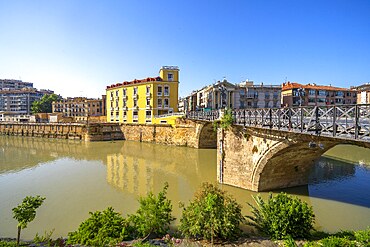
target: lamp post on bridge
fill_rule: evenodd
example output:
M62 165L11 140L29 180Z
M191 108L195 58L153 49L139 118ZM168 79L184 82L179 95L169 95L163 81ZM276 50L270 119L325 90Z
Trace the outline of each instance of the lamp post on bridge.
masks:
M298 88L297 90L299 98L299 107L303 106L302 105L302 96L304 96L304 90L301 86L301 88Z
M226 93L227 90L225 86L224 85L220 85L219 87L218 85L218 89L220 92L220 98L221 104L220 109L224 109L225 108L224 105L225 107L224 103L224 99L225 101L227 100ZM226 107L227 109L227 104ZM224 98L225 96L225 100Z

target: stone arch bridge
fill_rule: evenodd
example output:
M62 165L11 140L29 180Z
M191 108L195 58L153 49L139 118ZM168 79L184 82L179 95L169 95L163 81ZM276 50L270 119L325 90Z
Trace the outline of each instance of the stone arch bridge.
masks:
M265 191L308 184L309 171L317 159L328 150L339 144L350 144L370 148L370 105L353 105L355 106L305 107L274 109L249 109L233 111L233 125L226 129L217 129L217 178L220 183L232 185L254 191ZM188 114L188 118L211 123L221 118L224 113L220 111L203 113L197 112Z

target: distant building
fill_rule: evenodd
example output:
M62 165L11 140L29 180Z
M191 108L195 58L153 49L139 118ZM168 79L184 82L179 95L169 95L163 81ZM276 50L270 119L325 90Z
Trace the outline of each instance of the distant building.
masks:
M58 101L52 102L52 113L61 113L63 117L72 117L75 122L84 122L88 121L88 118L91 117L102 116L104 113L104 103L102 99L92 99L84 97L71 97Z
M283 83L282 90L282 104L285 106L314 106L337 105L352 104L356 104L357 100L357 94L356 90L329 86L322 86L314 84L310 84L304 85L303 84L287 82L288 83Z
M179 68L176 66L162 66L157 77L150 77L140 80L127 81L107 86L106 91L107 122L134 123L138 123L142 124L147 123L156 123L157 120L161 123L168 123L166 119L158 120L156 116L178 112L178 95L179 73Z
M10 112L0 111L0 122L28 122L29 120L29 115L27 115L17 112Z
M33 88L33 83L28 82L24 82L20 80L8 79L0 79L0 90L14 90L26 88Z
M29 116L31 113L31 107L33 102L39 100L46 94L53 94L54 92L50 90L42 90L44 89L39 90L33 87L33 83L23 82L19 80L14 80L4 79L0 81L0 111L7 112L11 112L15 113L20 116Z
M252 81L246 81L239 84L232 84L225 79L223 80L193 92L188 96L183 99L184 111L204 111L222 109L233 109L256 108L280 108L281 86L279 85L262 85L254 85Z
M359 86L351 87L351 89L353 89L357 91L357 104L370 104L370 83L366 83L364 84Z
M239 84L238 87L239 93L235 94L237 98L235 101L240 103L235 107L239 109L250 108L281 108L281 85L265 85L262 83L259 85L254 85L253 81L246 81Z

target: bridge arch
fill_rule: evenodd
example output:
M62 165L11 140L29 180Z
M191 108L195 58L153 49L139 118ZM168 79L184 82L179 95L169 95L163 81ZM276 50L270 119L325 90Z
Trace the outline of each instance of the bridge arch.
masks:
M293 132L254 128L244 128L235 126L230 130L226 130L222 137L220 130L218 139L222 146L217 154L218 156L218 178L220 182L247 189L254 191L265 191L282 188L292 187L307 184L309 173L316 160L328 150L339 144L350 144L370 148L370 143L358 142L351 140L338 139L329 137L321 137L298 133Z
M199 127L197 135L198 144L198 148L209 148L209 149L213 148L217 148L217 131L214 130L212 122L203 122L203 123L199 125Z

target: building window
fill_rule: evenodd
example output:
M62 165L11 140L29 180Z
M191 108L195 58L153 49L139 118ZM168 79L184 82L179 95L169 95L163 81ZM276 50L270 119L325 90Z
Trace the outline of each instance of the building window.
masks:
M158 96L162 96L162 86L158 86L157 96L158 94Z
M151 113L152 115L151 111L146 111L146 118L151 118Z
M146 106L150 106L150 98L147 98L146 101Z
M150 86L147 86L146 89L146 95L149 96L150 96Z
M138 111L133 111L133 121L136 122L138 121Z
M169 96L169 86L164 86L164 96Z
M341 91L336 91L335 96L342 96L345 94Z
M134 99L133 102L133 106L136 107L137 107L137 99Z
M118 89L116 92L115 90L116 96L117 98L119 94L119 93Z
M162 99L158 99L158 103L157 101L158 105L158 108L162 108Z
M126 96L127 91L125 90L127 89L123 89L123 96Z
M168 76L168 81L173 81L173 74L172 73L168 73L167 78Z
M138 89L139 88L135 87L133 89L133 95L136 96L138 91Z
M316 90L314 90L310 89L309 91L309 95L316 95Z
M164 107L167 108L169 107L169 99L165 98L167 99L164 99Z
M319 90L318 93L319 96L326 96L326 91L324 90Z

